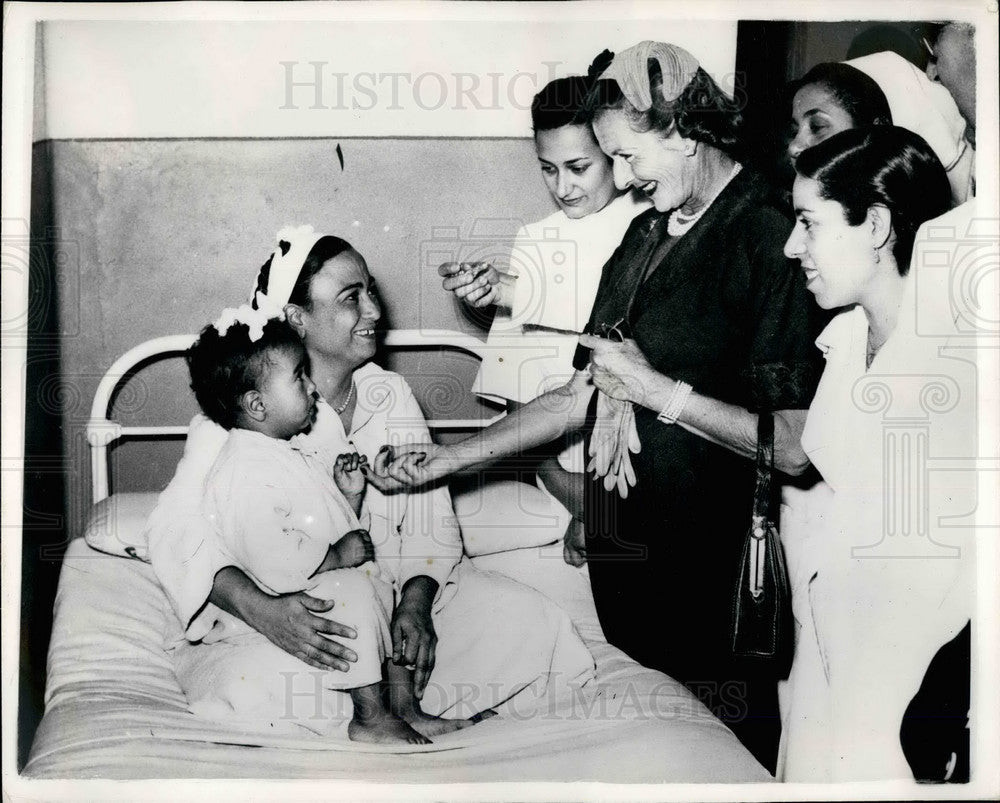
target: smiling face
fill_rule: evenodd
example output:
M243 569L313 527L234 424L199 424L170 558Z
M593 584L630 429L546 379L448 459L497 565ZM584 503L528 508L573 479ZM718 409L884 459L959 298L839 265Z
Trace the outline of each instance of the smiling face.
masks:
M631 126L624 112L610 109L600 114L594 122L594 131L601 149L611 157L615 185L622 190L633 187L650 197L658 211L667 212L682 206L691 199L694 183L695 160L687 154L694 144L682 138L674 130L666 137L655 131L637 132Z
M315 386L308 375L308 358L304 348L280 348L270 350L264 377L258 388L266 413L263 425L271 437L287 439L309 428L315 420L316 410Z
M328 260L312 278L309 288L310 307L301 309L302 324L300 331L313 364L341 365L352 371L374 356L376 349L376 326L381 316L381 310L374 283L364 259L356 251L348 250Z
M574 219L581 218L603 209L617 194L609 160L601 150L589 127L584 125L566 125L554 129L542 130L535 132L535 146L544 180L549 191L567 217Z
M798 90L793 98L791 132L793 137L788 146L788 155L793 165L801 152L841 131L855 127L855 121L823 84L807 84Z
M838 202L821 197L819 181L798 176L793 186L793 202L797 221L783 249L786 257L800 259L807 281L807 289L815 295L818 304L825 310L862 302L878 273L877 264L874 258L872 229L867 219L857 226L851 226L846 220L843 207ZM887 259L882 261L889 267Z

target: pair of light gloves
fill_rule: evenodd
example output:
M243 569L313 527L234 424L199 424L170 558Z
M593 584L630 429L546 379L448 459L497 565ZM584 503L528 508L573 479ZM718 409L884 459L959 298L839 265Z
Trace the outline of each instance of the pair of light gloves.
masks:
M629 487L636 485L636 476L631 459L631 453L639 453L641 446L636 427L634 406L631 401L615 399L602 391L597 390L596 418L589 448L590 460L586 470L595 472L595 479L602 478L605 490L610 491L616 487L621 498L627 498Z

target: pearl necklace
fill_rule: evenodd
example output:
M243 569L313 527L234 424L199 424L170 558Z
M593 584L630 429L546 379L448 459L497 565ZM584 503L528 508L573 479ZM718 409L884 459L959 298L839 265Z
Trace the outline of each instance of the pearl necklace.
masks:
M731 181L742 170L742 165L736 161L727 179L719 187L710 199L702 206L700 210L689 217L684 217L681 213L680 208L674 210L669 216L667 230L669 235L675 237L681 236L692 228Z
M355 384L352 378L352 380L349 391L344 402L340 405L334 408L334 412L339 415L345 411L353 399L355 391Z

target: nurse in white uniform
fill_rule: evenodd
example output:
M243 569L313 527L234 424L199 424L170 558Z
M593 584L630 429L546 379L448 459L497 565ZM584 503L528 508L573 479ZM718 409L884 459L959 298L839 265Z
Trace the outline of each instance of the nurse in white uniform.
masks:
M444 288L473 307L497 306L487 343L487 353L473 386L474 392L514 409L571 379L578 335L589 319L602 270L636 216L650 207L647 199L616 189L610 159L602 152L580 108L594 81L585 76L571 76L550 81L534 98L531 109L535 146L542 176L558 210L546 218L522 227L516 235L507 271L486 263L446 263L440 267ZM551 493L574 517L567 532L564 552L567 562L581 566L585 559L582 523L585 462L582 436L573 434L555 458L544 461L538 469L539 486Z

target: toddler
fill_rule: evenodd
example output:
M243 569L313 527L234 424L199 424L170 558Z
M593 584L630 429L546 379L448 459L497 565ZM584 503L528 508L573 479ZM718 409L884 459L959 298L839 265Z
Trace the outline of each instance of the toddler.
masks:
M353 717L348 726L348 738L362 742L427 744L428 736L473 724L468 720L443 720L423 714L413 695L412 671L385 659L392 654L390 627L394 589L380 574L362 506L366 482L361 470L368 458L340 454L331 470L295 436L308 431L316 417L316 389L308 375L308 358L300 339L282 316L272 317L248 308L226 312L217 324L205 328L187 355L193 389L204 414L229 431L227 442L208 475L205 499L207 517L214 522L223 555L266 592L275 595L313 590L320 581L334 579L338 619L358 632L351 646L358 658L347 673L329 672L324 677L324 687L348 692L353 704ZM385 682L392 683L414 701L409 716L397 717L386 704Z

